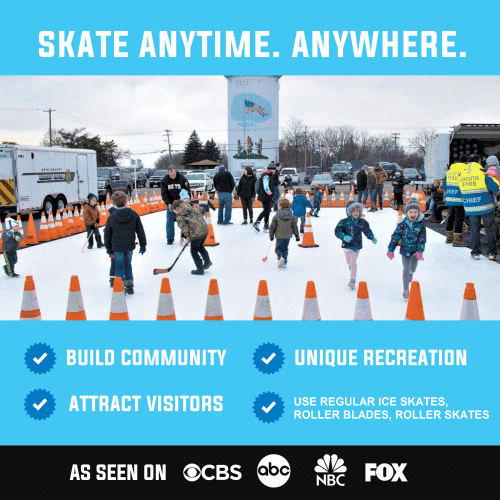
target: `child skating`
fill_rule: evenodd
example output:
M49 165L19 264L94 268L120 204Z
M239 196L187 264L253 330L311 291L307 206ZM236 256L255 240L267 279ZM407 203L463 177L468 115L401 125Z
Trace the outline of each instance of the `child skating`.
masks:
M296 220L300 218L301 223L300 226L300 233L304 233L305 222L306 214L306 207L312 208L310 201L304 196L301 188L297 186L295 194L292 205L293 214Z
M378 243L373 234L367 221L361 217L363 208L363 204L356 202L349 202L346 207L347 218L340 220L335 229L335 235L342 240L342 246L350 272L350 280L348 284L349 288L355 289L357 270L357 260L359 252L362 248L362 233L375 244Z
M409 288L416 270L418 262L424 260L423 256L426 240L426 228L423 214L421 214L418 200L411 198L405 208L406 217L396 228L391 238L388 249L387 256L391 261L394 257L394 251L400 241L400 252L402 256L403 266L403 299L409 299Z
M310 213L311 216L319 217L319 212L321 208L322 199L323 197L322 190L320 186L316 186L315 189L314 197L313 202L313 208Z
M92 249L94 242L94 234L97 244L97 248L102 248L104 247L98 226L100 220L99 207L97 203L97 195L90 193L88 196L88 203L83 206L83 220L86 229L88 240L88 249Z
M279 210L273 218L269 232L269 237L272 242L276 236L276 253L279 260L278 265L280 269L285 268L287 264L289 242L292 236L295 235L296 241L300 241L299 233L296 220L290 207L289 201L285 198L280 198L278 205Z
M5 218L5 225L6 231L2 234L3 252L4 259L6 264L3 267L7 276L16 278L20 276L14 272L14 267L17 262L17 251L19 248L19 244L23 238L19 230L19 223L15 220L11 218Z

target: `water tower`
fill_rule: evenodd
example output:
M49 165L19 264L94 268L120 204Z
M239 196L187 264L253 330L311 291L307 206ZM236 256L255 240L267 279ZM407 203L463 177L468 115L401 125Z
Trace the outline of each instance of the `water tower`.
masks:
M228 83L228 169L233 173L240 173L242 169L247 166L258 168L266 167L271 161L277 162L279 158L279 80L282 76L226 76Z

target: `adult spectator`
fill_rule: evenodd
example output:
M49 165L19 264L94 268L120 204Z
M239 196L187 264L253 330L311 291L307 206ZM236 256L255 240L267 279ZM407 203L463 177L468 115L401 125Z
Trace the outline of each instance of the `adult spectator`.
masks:
M371 208L370 208L369 212L377 212L376 203L376 177L374 171L371 169L367 169L367 190L368 196L370 200L370 204Z
M176 219L176 215L172 210L172 205L174 201L180 199L180 191L183 189L190 193L190 187L189 183L185 177L177 171L175 167L169 167L167 173L161 182L161 195L163 200L167 207L166 231L167 243L169 245L173 244L175 237L175 227L174 223Z
M383 191L384 183L388 178L388 173L377 163L375 166L374 172L376 177L376 186L375 199L374 208L376 208L376 199L380 200L379 201L379 210L383 210Z
M220 166L218 172L214 177L214 187L218 194L219 203L218 220L217 224L221 224L228 225L232 224L231 220L232 208L232 194L235 184L233 176L224 166Z
M448 208L448 215L446 227L446 243L451 243L456 247L466 247L467 243L462 240L462 229L465 216L465 212L461 193L458 182L460 176L467 168L467 156L463 154L459 156L459 162L452 164L448 170L443 181L443 188L445 191L445 203Z
M257 182L257 188L256 186L258 200L263 204L263 210L259 215L256 221L252 226L258 233L260 231L259 226L261 220L264 219L264 231L269 231L269 217L271 210L271 205L273 200L274 184L274 168L273 170L270 165L262 172L261 176Z
M429 222L442 222L442 210L444 209L445 205L443 200L444 190L442 186L444 180L435 179L431 188L431 194L432 198L430 208Z
M395 173L395 177L392 183L393 187L394 200L396 207L398 211L403 209L404 205L403 197L404 189L404 185L408 184L410 181L405 178L402 172L397 170Z
M287 174L284 179L282 183L285 189L286 190L290 188L293 188L293 180L291 176Z
M237 190L237 194L241 200L243 211L244 220L242 225L247 225L247 213L250 219L250 224L253 224L253 199L255 196L255 187L257 179L253 172L251 167L245 167L243 174L238 184Z
M271 207L276 211L278 210L277 206L280 195L280 190L279 188L280 182L279 178L282 167L281 163L276 163L272 162L268 167L273 173L273 181L274 185L273 192L273 199Z
M359 170L357 174L356 179L358 194L358 203L362 203L362 204L366 203L366 200L368 196L367 187L367 178L365 166L360 170Z
M494 210L495 206L494 201L494 194L500 190L500 181L489 175L485 175L479 161L479 155L471 155L465 170L460 175L458 179L458 186L462 196L465 212L469 216L470 232L470 238L471 258L478 261L480 257L480 226L482 218L486 233L486 242L488 257L491 260L495 260L497 251L496 242L496 228Z

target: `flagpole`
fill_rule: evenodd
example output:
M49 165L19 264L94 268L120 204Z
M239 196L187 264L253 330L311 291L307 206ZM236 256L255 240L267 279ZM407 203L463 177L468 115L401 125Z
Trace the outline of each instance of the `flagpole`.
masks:
M246 109L245 100L244 103L244 136L243 141L245 153L246 153Z

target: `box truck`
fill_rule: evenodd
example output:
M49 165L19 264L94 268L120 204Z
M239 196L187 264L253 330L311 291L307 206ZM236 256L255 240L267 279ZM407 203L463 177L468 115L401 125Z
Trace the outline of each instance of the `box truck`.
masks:
M57 209L61 210L68 205L78 204L85 200L90 192L97 194L97 172L96 153L92 150L63 148L59 147L47 147L27 146L10 143L0 143L0 211L8 213L21 213L30 211L43 210L47 213L51 210L54 215Z
M461 154L469 155L472 154L479 154L481 158L500 154L500 124L461 124L455 127L451 133L439 134L427 141L425 160L425 164L426 184L431 184L434 179L443 179L449 166L454 163L458 162Z

